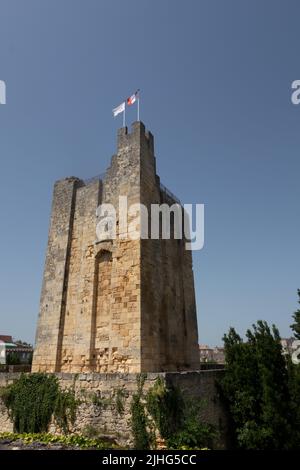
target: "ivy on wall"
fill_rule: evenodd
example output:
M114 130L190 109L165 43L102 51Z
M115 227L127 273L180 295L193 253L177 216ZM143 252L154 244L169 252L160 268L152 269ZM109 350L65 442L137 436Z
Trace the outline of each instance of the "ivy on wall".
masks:
M74 387L66 390L61 390L57 377L53 375L48 375L41 373L36 373L27 375L23 374L12 384L2 388L0 391L0 396L8 410L14 424L14 431L20 433L40 433L47 432L52 416L65 434L68 431L69 423L75 423L77 404Z
M213 447L213 441L217 436L215 429L211 424L203 422L200 418L200 413L204 403L198 400L185 397L179 389L175 387L167 387L162 379L158 377L153 385L145 395L143 392L143 387L145 380L145 376L138 377L138 388L137 392L133 397L131 406L132 422L132 431L134 438L134 448L139 449L145 449L156 447L156 438L158 434L163 438L166 444L167 448L180 449L200 449Z
M143 389L146 378L146 374L140 374L137 378L137 393L133 395L131 406L131 420L132 430L134 441L134 449L149 449L151 440L149 433L147 429L148 420L145 411L145 407L143 401Z
M179 449L212 448L212 443L216 435L214 428L200 419L200 410L204 404L198 400L187 398L177 387L167 386L159 376L148 392L144 393L146 374L140 374L137 378L137 390L132 399L130 406L131 414L131 424L135 449L147 449L156 447L157 440L162 438L168 448ZM52 417L65 434L69 431L69 426L75 422L77 406L83 401L75 398L75 381L72 388L61 390L57 376L51 374L36 373L32 374L23 374L14 383L0 389L0 397L6 406L13 421L15 433L47 433ZM99 407L104 408L108 405L112 405L121 419L125 409L126 389L115 389L111 399L92 394L88 401Z

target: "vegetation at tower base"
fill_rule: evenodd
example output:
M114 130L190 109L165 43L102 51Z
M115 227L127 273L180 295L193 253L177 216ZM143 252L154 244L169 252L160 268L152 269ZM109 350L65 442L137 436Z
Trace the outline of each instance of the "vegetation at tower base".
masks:
M74 387L64 391L60 389L57 377L40 373L36 373L27 375L23 374L12 384L1 389L1 397L9 412L14 424L14 430L19 433L42 433L47 432L52 416L65 434L68 430L69 423L74 423L76 416L77 400L76 402Z
M114 449L119 449L119 446L113 443L104 441L97 438L89 438L78 434L66 435L56 435L44 433L11 433L7 432L3 433L0 432L0 443L2 439L3 440L10 443L18 441L27 446L33 443L39 443L46 444L50 449L54 445L58 444L61 446L74 449L91 449L95 450Z
M134 449L148 449L150 446L151 439L149 434L147 430L147 425L148 421L146 416L144 403L143 402L143 389L146 377L146 374L140 374L137 378L137 393L133 395L131 406L131 418L132 430L134 441Z
M134 438L134 449L141 449L156 448L157 433L165 442L168 449L193 449L212 448L214 438L218 435L212 425L202 422L199 416L203 403L196 400L184 396L180 390L174 387L167 387L159 376L154 384L145 395L143 391L145 376L141 375L138 380L138 391L133 397L131 406L132 420L132 430Z
M259 321L246 333L247 341L243 341L232 327L224 338L226 363L225 374L220 384L223 395L228 405L232 420L235 444L238 448L267 450L280 449L295 449L300 448L299 429L299 367L292 364L289 356L283 354L279 333L274 324L272 330L265 321Z
M149 413L152 417L157 428L162 438L167 439L176 433L178 429L181 429L184 421L184 402L183 397L179 389L173 387L171 388L167 388L161 378L158 377L153 387L149 391L146 396L146 406Z

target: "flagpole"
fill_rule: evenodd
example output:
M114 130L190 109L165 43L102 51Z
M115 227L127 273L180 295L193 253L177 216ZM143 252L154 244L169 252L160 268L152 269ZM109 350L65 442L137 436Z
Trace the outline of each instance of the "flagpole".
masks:
M126 103L125 105L123 115L123 127L125 127L126 123L125 117L126 109Z
M139 110L140 99L138 95L137 111L137 121L141 120L140 119L139 114L140 116L140 108Z

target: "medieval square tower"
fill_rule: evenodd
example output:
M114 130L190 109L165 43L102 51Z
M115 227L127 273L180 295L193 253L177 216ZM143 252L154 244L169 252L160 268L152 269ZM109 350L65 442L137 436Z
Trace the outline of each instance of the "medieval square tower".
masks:
M97 208L100 204L108 203L118 208L119 196L127 196L128 204L141 203L150 209L151 204L173 204L179 201L161 184L156 172L153 135L146 131L142 122L134 122L130 133L125 126L118 131L117 150L105 175L86 181L73 177L62 180L55 183L40 308L32 370L52 372L153 372L191 370L199 369L199 357L196 310L191 252L186 250L184 240L172 239L135 239L120 237L100 241L96 239ZM117 229L120 216L117 212Z

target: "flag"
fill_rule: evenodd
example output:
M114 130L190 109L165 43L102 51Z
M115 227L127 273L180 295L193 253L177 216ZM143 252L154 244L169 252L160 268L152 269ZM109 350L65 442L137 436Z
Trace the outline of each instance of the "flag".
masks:
M134 103L136 100L138 96L139 90L139 88L134 94L127 98L127 105L129 106L133 104L134 104Z
M125 111L125 101L118 106L112 110L113 114L114 118L115 117L119 114Z

